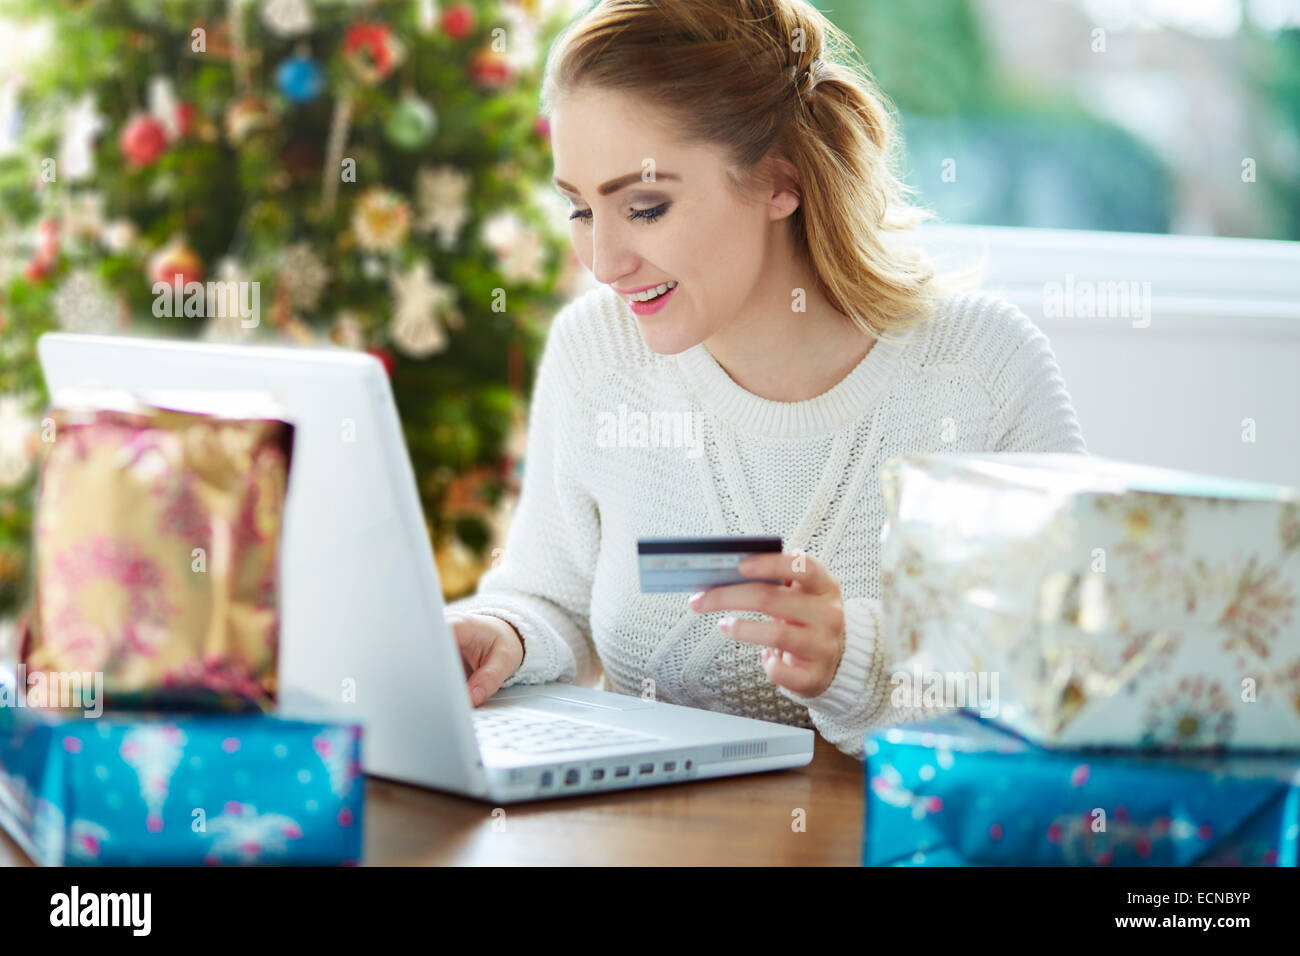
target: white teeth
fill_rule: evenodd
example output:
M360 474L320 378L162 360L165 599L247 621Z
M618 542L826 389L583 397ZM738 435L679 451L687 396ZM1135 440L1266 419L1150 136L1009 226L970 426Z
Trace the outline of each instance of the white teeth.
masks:
M628 298L632 300L641 302L648 301L661 295L670 289L675 288L677 284L675 280L670 280L669 282L659 285L658 287L630 295Z

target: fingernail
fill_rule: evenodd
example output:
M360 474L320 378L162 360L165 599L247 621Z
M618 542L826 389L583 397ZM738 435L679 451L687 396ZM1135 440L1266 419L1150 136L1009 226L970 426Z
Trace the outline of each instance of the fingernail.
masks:
M705 591L699 591L691 594L688 599L688 603L692 606L696 605L704 595Z
M749 573L750 570L753 566L753 558L746 558L739 562L736 569L743 574Z
M478 687L471 688L471 699L476 707L481 702L482 696L482 690Z
M727 616L721 619L718 623L719 630L726 634L730 635L732 631L735 621L735 617Z
M770 661L774 655L774 649L769 647L764 649L762 653L762 658L764 662Z

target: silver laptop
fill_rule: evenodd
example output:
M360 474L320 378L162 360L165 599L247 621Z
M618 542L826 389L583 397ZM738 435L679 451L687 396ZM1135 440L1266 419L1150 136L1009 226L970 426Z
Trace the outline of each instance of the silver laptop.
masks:
M519 685L501 690L477 709L471 703L459 651L444 617L442 594L417 490L387 374L376 357L340 348L269 347L47 332L37 345L49 392L56 402L60 390L95 384L132 390L223 389L268 391L288 412L296 430L287 497L281 569L281 687L285 693L306 693L349 709L364 726L363 765L367 773L501 803L679 782L807 765L813 757L814 731L565 684Z

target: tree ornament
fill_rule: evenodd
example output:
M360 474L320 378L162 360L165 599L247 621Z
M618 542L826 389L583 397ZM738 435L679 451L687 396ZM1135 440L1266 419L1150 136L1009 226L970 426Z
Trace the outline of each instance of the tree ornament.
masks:
M314 26L311 8L307 0L263 0L260 11L261 18L268 31L280 38L290 38L310 32Z
M500 10L505 23L504 29L506 40L503 54L512 73L517 74L532 70L537 66L540 54L541 34L541 25L536 15L517 4L508 4Z
M250 136L271 126L275 115L270 106L261 96L249 95L236 100L227 110L224 121L226 135L234 146L242 146Z
M37 245L35 253L25 268L24 275L29 281L40 281L51 274L61 249L58 221L52 219L45 219L39 225L37 231Z
M64 194L61 219L63 233L69 236L97 240L100 236L104 227L104 195L97 191L79 191Z
M404 149L413 151L426 145L436 132L437 126L437 116L433 107L427 102L414 94L406 94L391 111L386 127L386 133L390 141Z
M372 187L366 191L358 201L352 219L352 224L359 246L368 251L395 251L407 237L410 223L410 209L406 201L394 191L381 187Z
M69 332L100 334L112 333L116 327L117 302L105 285L97 276L84 270L78 270L63 280L50 298L59 327Z
M372 85L378 84L388 77L404 58L404 48L386 24L375 22L362 22L350 26L344 35L343 54L345 61L362 82Z
M533 230L513 211L502 211L485 220L481 228L481 239L495 252L503 277L512 282L540 282L543 278L543 267L545 260L545 248L539 235Z
M438 26L438 18L435 0L418 0L416 13L417 21L417 29L421 36L430 36Z
M33 460L29 450L29 439L35 427L35 422L23 411L29 400L29 395L0 395L0 489L17 488L26 478Z
M94 93L86 93L64 113L58 155L58 173L65 182L76 182L90 178L94 175L95 167L94 139L105 127L104 117L96 110Z
M462 226L470 215L467 199L471 181L469 175L449 165L443 165L435 168L422 168L417 171L415 189L418 214L416 229L422 233L437 232L439 245L444 251L452 248Z
M320 65L308 55L300 52L284 60L276 70L276 85L281 94L291 102L299 105L311 102L318 98L325 88L326 83L324 71Z
M227 308L208 318L199 334L201 341L235 344L249 341L253 336L257 327L246 324L247 316L240 315L241 310L237 308ZM217 280L226 283L238 283L251 281L251 277L239 261L227 255L218 261L215 270Z
M279 272L288 285L291 307L309 310L316 309L330 280L329 270L312 249L310 243L304 241L291 244L285 251L281 259Z
M152 115L141 113L132 117L123 128L119 143L123 155L131 166L141 168L154 163L167 148L168 140L166 131L162 124Z
M365 334L363 325L357 313L351 310L343 310L337 315L329 333L330 340L336 344L348 349L359 350L365 347Z
M422 260L410 267L404 275L390 275L390 284L395 301L395 311L389 327L389 337L402 352L414 358L424 358L446 349L447 337L435 314L452 303L451 287L434 279L428 263Z
M462 41L473 32L475 24L474 12L468 4L459 3L444 10L441 19L441 27L444 33L453 40Z
M188 137L194 129L195 120L198 115L198 108L192 101L182 101L177 104L176 117L177 136L183 139Z
M485 44L472 54L468 63L468 70L472 81L480 90L497 91L509 86L513 78L513 69L505 56L493 50L490 45Z
M157 75L150 78L148 92L149 114L162 125L169 143L179 138L180 134L179 118L180 102L176 95L174 83L170 77L163 75Z
M148 278L153 283L161 282L171 285L179 279L182 287L190 282L202 282L204 274L204 266L201 258L183 236L177 235L151 257L148 263Z
M105 248L111 253L120 255L128 251L134 244L138 236L137 228L131 220L125 219L117 219L106 224L100 234L100 239Z

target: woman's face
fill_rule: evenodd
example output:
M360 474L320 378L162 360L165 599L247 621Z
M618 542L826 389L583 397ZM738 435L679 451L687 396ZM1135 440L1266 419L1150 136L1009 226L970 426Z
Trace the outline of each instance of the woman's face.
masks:
M674 355L708 339L770 294L781 294L788 303L790 292L760 288L762 279L774 276L769 264L783 253L781 219L798 205L790 193L773 202L743 202L726 183L722 156L711 148L683 146L674 140L649 109L629 94L581 89L556 107L550 120L557 189L571 202L570 231L576 254L597 280L625 295L672 281L677 285L653 313L636 315L643 340L655 352Z

